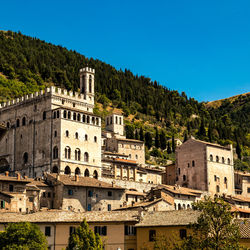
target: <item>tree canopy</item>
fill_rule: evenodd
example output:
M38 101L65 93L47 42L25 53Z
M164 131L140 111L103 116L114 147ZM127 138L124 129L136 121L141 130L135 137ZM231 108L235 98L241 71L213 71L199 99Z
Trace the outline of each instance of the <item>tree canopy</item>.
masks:
M103 248L102 241L99 235L94 233L89 227L85 219L84 219L80 226L75 229L75 232L71 233L70 237L69 238L68 246L67 246L66 250L75 250L79 249L90 250L102 250Z
M37 225L27 222L22 222L18 223L12 223L8 224L7 228L2 232L0 232L0 249L15 249L30 250L28 249L37 250L43 250L47 249L47 241L45 235L42 233Z

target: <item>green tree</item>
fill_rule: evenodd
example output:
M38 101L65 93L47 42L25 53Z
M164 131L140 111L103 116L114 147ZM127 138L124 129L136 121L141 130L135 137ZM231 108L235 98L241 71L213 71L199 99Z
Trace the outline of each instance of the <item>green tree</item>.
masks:
M139 135L137 129L135 131L135 139L138 140L139 140Z
M238 157L241 161L242 156L241 151L241 147L238 140L237 139L236 152Z
M172 152L175 153L175 147L176 149L174 134L172 137Z
M144 141L144 133L142 127L140 129L140 140L143 141Z
M167 153L169 154L173 153L172 152L170 145L170 142L168 140L167 149Z
M103 248L102 240L98 234L95 235L94 233L89 227L89 226L84 218L83 222L81 222L80 226L76 228L75 232L74 232L70 235L68 245L66 249L67 250L75 250L79 249L90 250L102 250Z
M27 249L40 250L47 249L47 241L45 235L42 233L37 225L27 222L21 222L19 223L12 223L8 224L7 228L2 232L0 232L0 249L16 249L29 250Z
M166 145L167 147L166 142L166 137L164 131L162 130L160 134L160 146L162 150L166 149Z
M155 147L158 148L160 147L160 143L158 130L156 126L156 130L155 141Z
M131 125L127 125L125 126L126 138L133 139L134 139L134 127Z
M150 132L147 132L145 135L145 144L148 148L149 150L152 146L152 136Z
M201 212L197 220L197 222L190 225L191 229L193 229L193 233L191 236L184 240L180 249L204 249L208 250L231 249L240 249L239 242L240 236L239 229L238 225L234 222L234 217L231 211L231 206L227 203L221 198L216 197L213 199L209 197L205 197L205 200L194 203L194 209L195 209Z

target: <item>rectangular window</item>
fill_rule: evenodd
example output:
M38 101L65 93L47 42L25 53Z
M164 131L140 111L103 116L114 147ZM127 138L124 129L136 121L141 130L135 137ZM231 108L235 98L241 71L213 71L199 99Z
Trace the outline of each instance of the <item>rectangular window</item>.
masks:
M12 192L13 192L14 188L13 185L10 184L9 187L9 191Z
M51 196L51 193L49 191L48 193L48 198L52 197Z
M111 211L111 204L108 204L108 211Z
M155 241L156 233L156 231L154 230L149 230L149 240L150 242Z
M74 233L76 228L72 226L70 226L69 231L70 236L72 233Z
M182 239L186 238L187 235L186 230L187 229L180 229L180 238Z
M4 208L5 208L5 201L1 201L1 209Z
M91 204L88 204L87 209L87 211L91 211Z
M50 226L46 226L45 229L45 236L51 236L51 227Z
M34 201L34 197L29 197L29 202L33 202Z
M250 188L246 189L248 190L248 193L250 193Z
M95 234L100 234L98 235L106 236L107 234L107 227L105 226L95 226L94 229Z
M68 191L68 195L73 195L73 190L69 189Z
M112 191L108 191L108 196L112 196Z
M93 197L93 193L90 189L88 192L88 197Z
M134 226L130 225L125 225L125 235L136 235L136 228Z
M45 199L46 196L46 192L42 192L44 193L42 194Z

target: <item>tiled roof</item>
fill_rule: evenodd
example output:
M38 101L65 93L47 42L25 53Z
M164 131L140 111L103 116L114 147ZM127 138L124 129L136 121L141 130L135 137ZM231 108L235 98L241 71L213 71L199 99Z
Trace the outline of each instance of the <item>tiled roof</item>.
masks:
M30 180L30 184L27 185L31 185L39 187L43 187L41 186L45 187L48 187L49 186L44 180L40 180L29 178L26 180Z
M236 195L234 196L228 197L235 201L244 202L250 202L250 197L246 197L241 195Z
M128 157L128 155L118 153L114 152L104 151L103 154L106 155L104 154L111 155L117 155L125 157Z
M13 177L4 175L0 175L0 181L16 182L30 183L30 181L26 179L21 179L23 178L19 179L17 177Z
M131 221L138 222L138 212L136 211L95 211L79 213L67 211L53 210L49 210L47 211L42 211L30 214L10 213L0 213L0 223L19 222L35 222L39 223L52 222L50 223L59 222L63 222L67 223L71 222L80 223L85 217L88 222L126 222Z
M240 171L234 171L234 173L239 175L246 176L250 176L250 173L249 172L245 172L244 170L244 172Z
M167 190L170 192L175 193L173 194L178 194L194 196L200 196L203 192L199 190L196 190L188 188L177 186L166 185L162 184L163 185L159 185L159 187Z
M59 180L57 180L63 184L63 185L68 186L76 186L91 187L102 188L113 189L117 189L124 190L124 188L117 186L101 181L94 178L88 177L84 177L78 176L78 181L76 181L76 177L71 176L67 175L59 175ZM50 176L53 176L56 180L56 174L50 174Z
M167 193L161 192L161 196L164 200L170 204L174 205L174 198L169 195L165 194Z
M145 195L147 194L136 191L128 190L127 189L126 194L132 195L143 196L147 196Z
M232 206L231 209L232 212L239 212L243 213L250 214L250 209L245 209L234 206Z
M188 224L196 222L200 212L192 210L175 210L171 211L151 212L145 213L140 222L135 226L140 227L169 226L175 226L188 225Z
M121 138L117 138L118 141L126 141L131 142L142 143L142 144L145 142L138 140L133 139Z
M250 239L250 219L246 219L242 220L237 220L237 222L239 225L240 234L242 239Z
M1 194L10 198L11 198L15 197L8 192L0 191L0 195Z
M193 140L209 146L217 147L222 148L228 150L232 150L228 147L227 147L214 143L212 143L204 141L199 140L197 139L191 138L188 140Z

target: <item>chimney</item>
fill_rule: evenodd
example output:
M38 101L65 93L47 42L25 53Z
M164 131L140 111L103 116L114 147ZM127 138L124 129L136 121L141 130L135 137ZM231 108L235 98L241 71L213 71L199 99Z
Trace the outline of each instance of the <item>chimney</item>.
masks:
M7 176L9 176L9 172L7 170L5 173L5 176L9 177Z
M24 179L28 179L28 178L25 174Z
M21 178L21 177L20 173L17 173L17 180L20 180Z
M75 181L78 182L79 180L79 175L75 175Z

